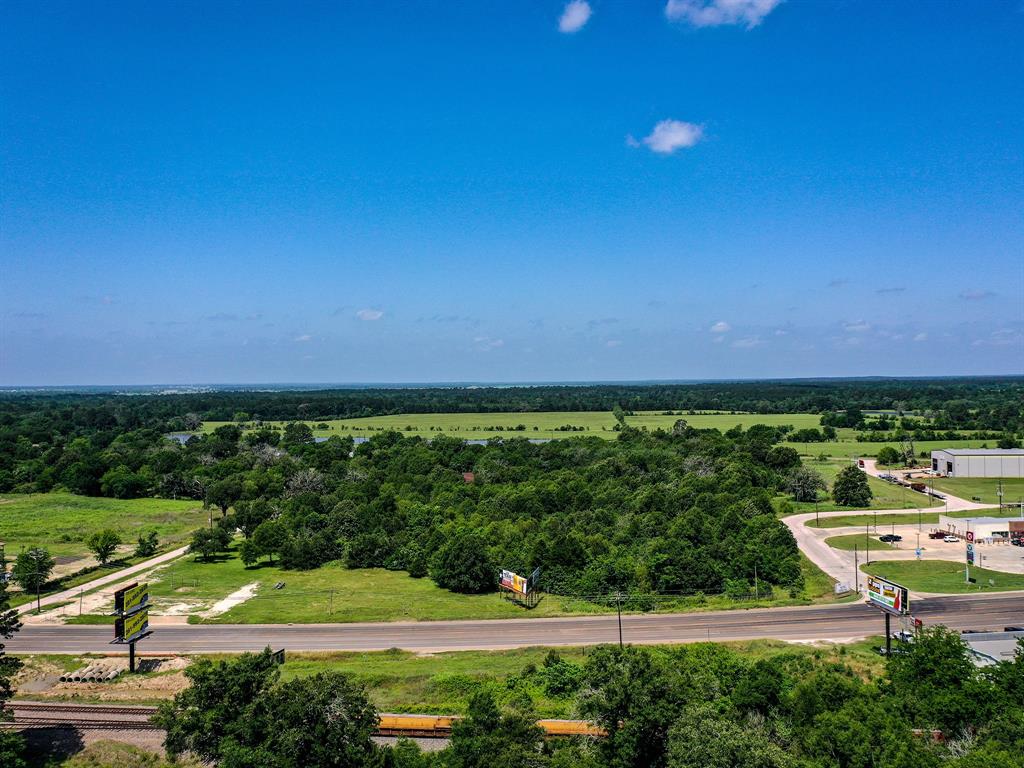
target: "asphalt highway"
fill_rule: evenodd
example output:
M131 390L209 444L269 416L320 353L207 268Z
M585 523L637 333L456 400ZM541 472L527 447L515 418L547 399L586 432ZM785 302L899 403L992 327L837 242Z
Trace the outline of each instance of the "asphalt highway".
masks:
M582 645L619 642L617 616L604 615L540 619L289 625L181 625L155 627L153 635L138 643L139 653L210 653L258 650L267 646L297 651L360 651L398 648L421 652L504 649L541 645ZM836 605L677 614L623 615L622 628L624 643L645 644L738 640L765 638L792 641L846 641L884 633L882 612L861 602ZM1002 630L1004 626L1024 624L1024 593L1013 593L935 597L910 602L913 614L927 625L944 624L954 629ZM111 645L112 626L66 625L27 625L8 643L10 653L96 653L127 652L127 647Z

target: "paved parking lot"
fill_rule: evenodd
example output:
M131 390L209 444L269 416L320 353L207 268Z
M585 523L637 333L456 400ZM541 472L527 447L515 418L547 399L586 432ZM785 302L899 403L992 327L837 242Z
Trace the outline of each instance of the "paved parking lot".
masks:
M872 529L871 560L916 560L915 550L920 540L921 558L961 562L965 560L965 542L947 543L939 539L929 539L928 534L936 527L925 525L919 533L918 525L886 525L881 517L876 531ZM1008 543L990 544L975 542L976 565L987 568L1012 573L1024 574L1024 547L1013 546ZM864 527L843 527L839 528L808 528L817 538L826 539L835 536L864 533ZM892 533L902 536L903 541L893 544L879 544L873 537ZM848 558L851 570L853 565L853 552L833 550ZM864 563L864 553L862 548L859 554L859 562Z

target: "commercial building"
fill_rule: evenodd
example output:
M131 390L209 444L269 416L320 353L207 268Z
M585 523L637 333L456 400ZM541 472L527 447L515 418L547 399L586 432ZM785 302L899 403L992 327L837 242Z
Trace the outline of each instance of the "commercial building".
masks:
M948 477L977 478L1017 478L1024 477L1024 449L944 449L932 451L932 471L940 475Z
M967 644L976 666L989 666L1001 662L1014 660L1017 650L1017 642L1024 637L1024 628L1018 627L1008 627L1002 632L979 632L963 633L960 638Z
M962 538L967 538L967 533L972 533L974 540L980 542L997 538L1010 538L1011 530L1015 530L1014 536L1020 535L1021 525L1022 520L1009 518L989 517L958 518L939 514L939 529Z

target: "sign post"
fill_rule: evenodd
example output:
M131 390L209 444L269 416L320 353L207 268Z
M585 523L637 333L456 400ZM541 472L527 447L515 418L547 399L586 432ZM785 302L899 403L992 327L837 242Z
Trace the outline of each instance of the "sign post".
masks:
M113 644L129 644L129 672L136 672L135 650L136 642L151 635L148 622L149 616L149 592L147 583L140 584L134 583L115 592L115 609L113 615L117 617L115 621Z
M534 608L540 599L539 582L541 570L538 566L527 579L509 570L500 570L499 586L503 594L507 595L513 600L529 608Z
M902 586L874 576L869 575L867 579L867 587L868 603L882 610L885 616L886 656L891 655L891 640L890 621L892 615L904 616L910 613L909 604L908 590Z

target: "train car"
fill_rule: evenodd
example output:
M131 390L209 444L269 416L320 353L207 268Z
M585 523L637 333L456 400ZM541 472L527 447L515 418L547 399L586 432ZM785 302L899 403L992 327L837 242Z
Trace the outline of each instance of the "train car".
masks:
M399 736L425 738L448 738L451 734L453 722L461 718L453 716L420 715L408 714L380 714L377 732L379 736ZM601 737L606 735L604 731L589 721L548 719L538 721L538 725L544 730L546 736L551 738L580 736Z

